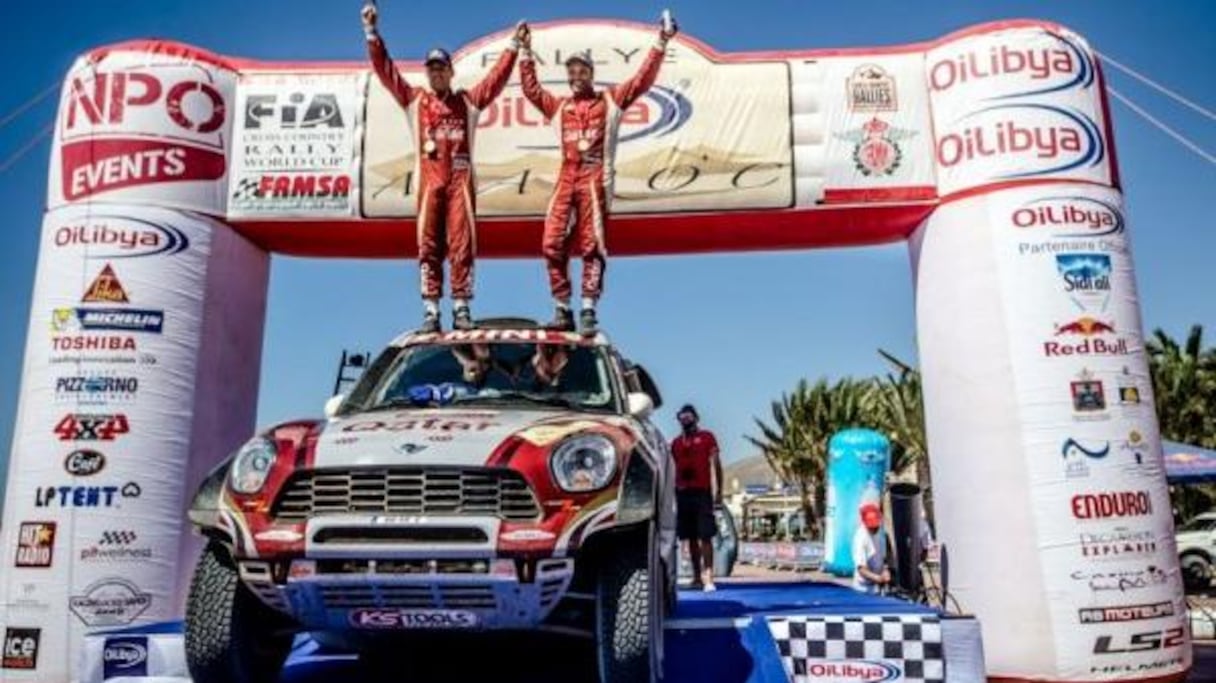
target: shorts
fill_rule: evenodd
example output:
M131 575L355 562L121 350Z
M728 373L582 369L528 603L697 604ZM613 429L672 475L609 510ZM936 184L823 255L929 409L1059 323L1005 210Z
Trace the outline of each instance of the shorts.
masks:
M684 490L676 492L677 500L677 537L682 540L708 540L717 535L717 527L714 512L715 505L711 492L704 490Z

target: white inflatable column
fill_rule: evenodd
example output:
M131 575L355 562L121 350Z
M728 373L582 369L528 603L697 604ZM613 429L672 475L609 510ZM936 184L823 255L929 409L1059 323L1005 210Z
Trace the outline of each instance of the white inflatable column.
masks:
M3 522L2 609L6 648L0 680L68 682L84 634L180 618L198 543L187 531L184 511L202 475L253 432L269 257L221 223L195 214L135 206L94 204L52 210L44 221Z
M920 354L939 535L948 547L952 593L963 609L981 618L989 675L1020 680L1095 681L1179 678L1190 665L1185 608L1173 537L1171 510L1142 339L1138 299L1118 191L1099 187L1057 184L1004 190L947 203L926 222L912 241Z

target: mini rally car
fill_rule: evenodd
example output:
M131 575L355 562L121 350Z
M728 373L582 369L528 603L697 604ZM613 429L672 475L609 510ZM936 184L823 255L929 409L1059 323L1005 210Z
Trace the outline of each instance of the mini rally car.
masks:
M195 683L262 682L275 679L296 633L309 632L322 643L361 650L371 656L419 642L426 632L478 632L512 630L578 631L594 636L601 678L606 683L650 681L661 676L662 617L674 601L677 569L673 480L666 441L648 418L661 399L646 370L624 359L602 335L586 338L514 320L486 322L473 331L402 335L371 364L349 394L333 398L326 407L327 419L284 423L252 439L205 480L191 507L190 518L208 540L191 587L185 620L188 664Z

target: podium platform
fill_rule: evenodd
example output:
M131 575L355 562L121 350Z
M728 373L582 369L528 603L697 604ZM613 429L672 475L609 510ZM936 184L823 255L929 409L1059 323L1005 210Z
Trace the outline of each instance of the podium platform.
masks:
M676 683L782 683L808 681L941 681L948 671L950 683L978 683L985 680L979 624L972 618L949 618L929 608L888 598L863 595L833 583L788 583L722 582L715 593L681 591L676 613L666 623L665 680ZM357 655L326 650L307 637L300 637L280 679L281 683L320 683L339 680L381 683L583 683L582 673L594 671L591 643L585 638L519 635L504 638L474 639L464 651L436 650L433 657L411 652L374 663L361 661ZM77 680L81 683L187 683L180 622L94 634L88 638ZM142 645L146 660L119 672L113 661L130 662L131 656L105 658L107 647L135 653Z

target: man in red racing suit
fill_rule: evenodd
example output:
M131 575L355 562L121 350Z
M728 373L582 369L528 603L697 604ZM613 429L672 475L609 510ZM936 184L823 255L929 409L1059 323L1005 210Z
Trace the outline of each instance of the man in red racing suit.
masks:
M453 300L453 328L470 329L474 326L468 304L473 295L474 264L476 243L474 175L472 165L473 139L479 113L502 92L513 70L518 50L518 36L527 29L521 22L512 46L505 50L487 75L471 89L452 91L451 84L453 72L450 54L438 47L427 53L426 66L430 90L411 86L397 71L377 30L377 9L370 3L361 10L370 59L380 81L405 111L417 136L417 241L424 314L422 332L440 330L439 305L443 287L443 263L445 255L450 263L451 292Z
M666 52L667 41L677 32L673 22L660 30L657 44L649 50L637 73L626 81L600 92L594 89L594 65L589 54L577 52L566 60L567 75L572 93L564 97L555 96L541 85L531 53L531 35L527 30L518 36L524 48L521 60L521 79L524 95L550 121L560 114L561 166L545 220L542 247L557 313L550 327L566 330L575 328L570 303L572 288L568 268L571 255L583 260L581 326L585 334L594 334L597 326L595 307L602 291L606 261L605 234L613 185L613 163L621 114L654 84Z

